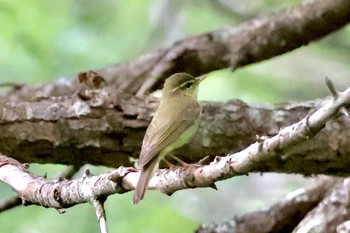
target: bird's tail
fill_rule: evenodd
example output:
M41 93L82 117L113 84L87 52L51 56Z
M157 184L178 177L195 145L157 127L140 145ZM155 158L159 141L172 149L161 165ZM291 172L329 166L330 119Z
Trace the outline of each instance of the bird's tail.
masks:
M157 162L155 159L154 161L150 161L148 165L147 163L141 170L140 176L137 184L135 190L133 198L133 204L136 204L143 199L144 196L146 191L148 188L149 182L154 173L155 168L157 164Z

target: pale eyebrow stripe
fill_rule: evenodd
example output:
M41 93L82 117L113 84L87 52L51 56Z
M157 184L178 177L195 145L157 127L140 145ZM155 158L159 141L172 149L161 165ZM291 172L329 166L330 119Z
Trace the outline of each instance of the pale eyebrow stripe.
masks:
M183 87L188 83L194 83L194 80L189 80L185 82L180 86Z
M173 90L172 88L172 92L176 91L178 89L183 87L188 83L194 83L194 80L189 80L185 82L179 86L174 88Z

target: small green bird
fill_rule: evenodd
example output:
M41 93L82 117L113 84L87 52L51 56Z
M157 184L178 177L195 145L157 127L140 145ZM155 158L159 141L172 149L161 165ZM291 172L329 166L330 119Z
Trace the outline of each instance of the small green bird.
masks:
M178 73L169 77L165 82L159 106L145 134L138 163L141 169L141 173L136 187L132 203L136 204L143 199L145 193L148 188L148 184L156 169L158 169L159 163L167 154L188 142L195 132L199 124L199 118L201 111L201 107L197 100L198 85L206 76L196 78L186 73Z

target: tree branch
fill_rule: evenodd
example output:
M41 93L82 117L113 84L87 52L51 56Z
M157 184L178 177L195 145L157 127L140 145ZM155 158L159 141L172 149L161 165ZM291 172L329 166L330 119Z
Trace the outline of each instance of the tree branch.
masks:
M340 232L340 229L345 227L345 223L349 220L350 212L349 204L350 202L350 178L345 178L347 179L342 179L330 190L322 201L311 211L304 218L293 231L295 233L310 232L310 228L311 229L317 232ZM346 232L346 228L344 230L343 232Z
M252 232L256 233L285 232L292 232L293 230L305 216L309 212L319 204L325 196L327 192L334 187L334 186L339 179L327 177L317 178L317 182L307 189L302 188L288 194L283 198L264 210L262 210L235 217L231 220L218 224L213 223L208 225L202 225L194 232L199 233L224 233L228 232L243 233L248 233ZM320 232L332 232L330 231L317 231Z
M29 205L33 204L52 208L61 209L68 208L77 204L89 202L94 202L97 200L104 200L109 195L116 193L121 193L125 192L119 183L121 178L125 176L126 173L134 170L131 169L120 169L115 171L118 175L118 179L114 176L112 181L110 173L102 174L98 176L94 176L87 170L84 175L84 176L79 179L68 180L56 179L51 180L33 175L26 170L27 169L15 160L0 154L0 181L1 181L11 186L13 190L17 192L24 205Z
M199 76L215 70L230 68L234 69L274 57L286 53L323 37L341 28L350 21L350 2L342 0L310 0L291 8L283 10L237 25L226 27L200 35L188 37L178 41L172 45L152 53L141 56L133 61L111 65L98 71L99 74L106 78L108 86L113 87L115 91L139 95L159 89L166 78L177 72L187 72L194 76ZM36 88L24 87L14 92L9 99L30 99L34 96L41 97L71 95L75 92L79 85L75 79L68 80L60 79L53 83L49 83Z
M17 195L15 196L10 198L0 203L0 213L7 210L14 208L23 204L22 199ZM61 172L60 171L57 175L56 174L54 179L59 179L57 180L66 179L71 179L75 173L76 174L78 172L79 168L75 166L71 165L72 166L69 166ZM2 158L0 164L1 167L5 162L5 161L9 160L9 158ZM24 168L22 167L20 166L20 168ZM12 162L13 160L10 159ZM16 164L18 163L13 162Z

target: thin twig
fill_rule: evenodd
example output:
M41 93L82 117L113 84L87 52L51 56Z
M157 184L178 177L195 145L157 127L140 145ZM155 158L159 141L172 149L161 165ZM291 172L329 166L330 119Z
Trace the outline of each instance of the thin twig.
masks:
M101 200L94 198L90 201L93 206L94 206L97 219L99 223L100 228L100 232L103 233L108 233L107 223L106 220L106 216L104 206L104 200Z
M337 92L335 87L332 81L327 77L326 78L326 84L334 99L337 99L338 97L338 92ZM341 113L346 116L348 117L349 115L349 113L346 108L345 109L344 107L340 109L340 113Z
M326 84L326 85L331 93L334 99L337 99L338 97L338 92L337 92L333 83L327 76L325 80Z

